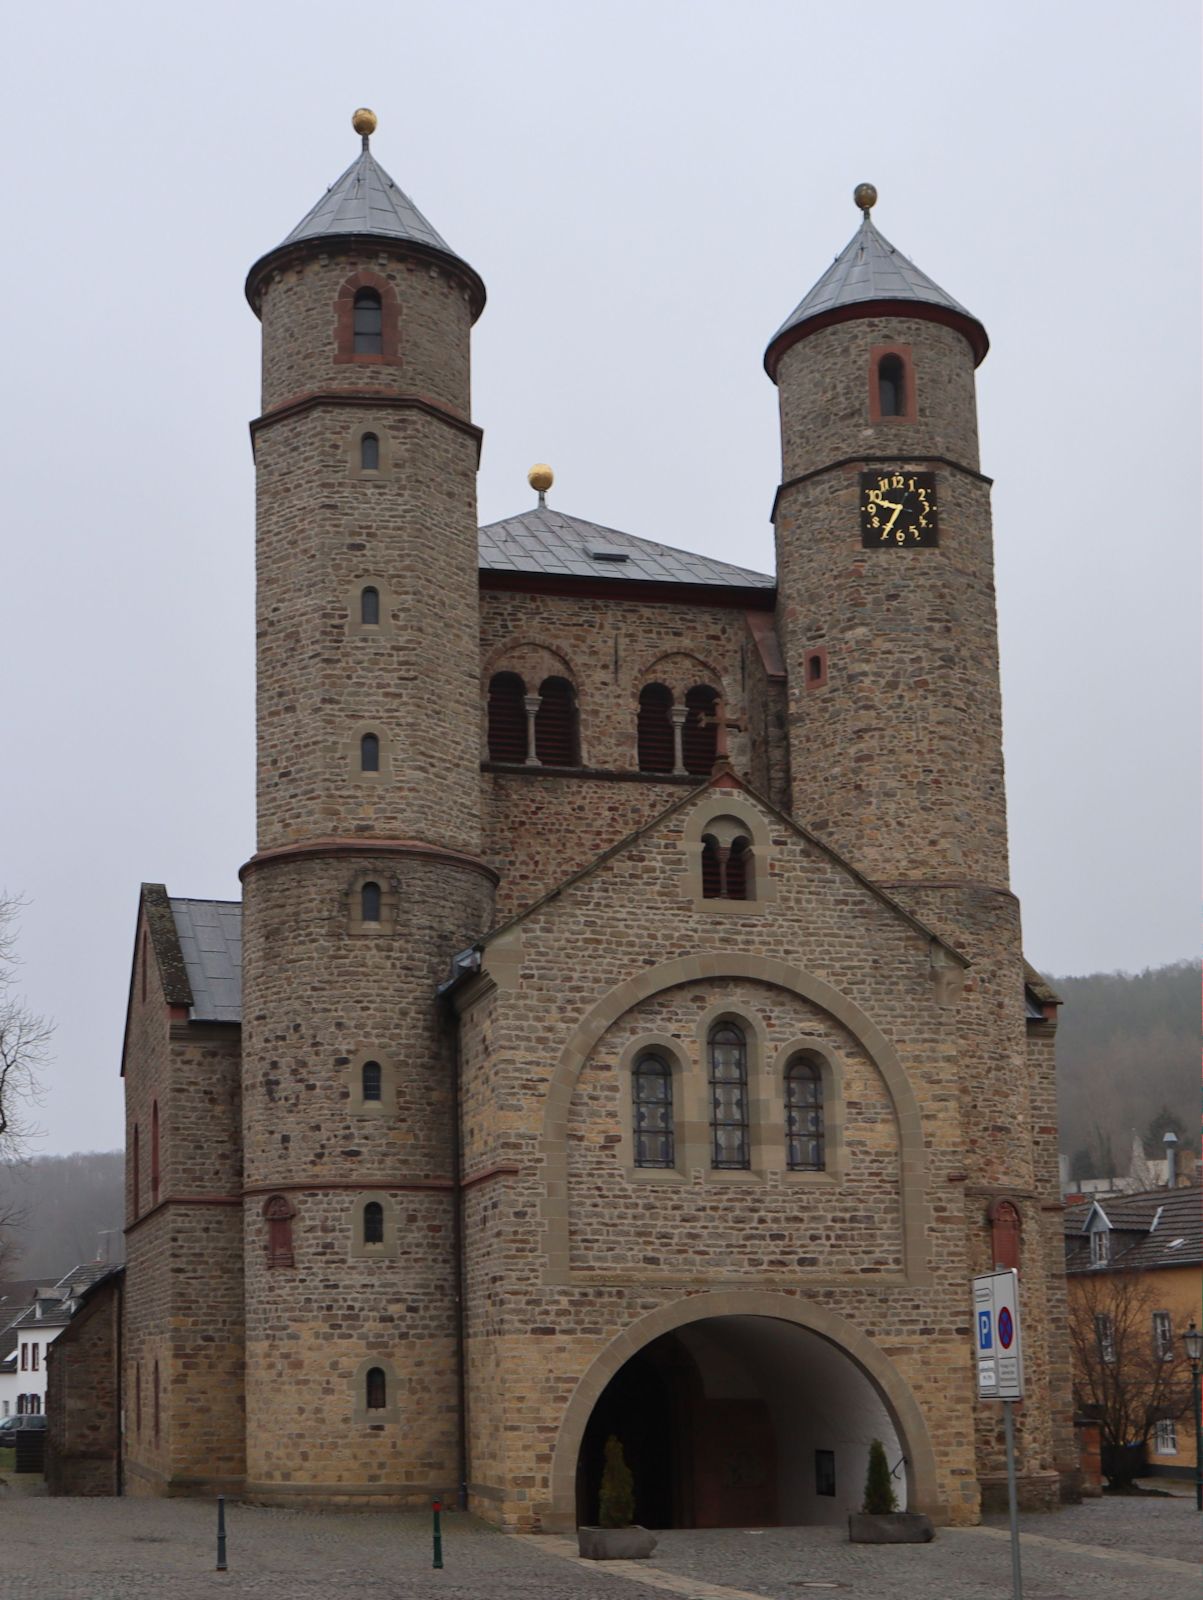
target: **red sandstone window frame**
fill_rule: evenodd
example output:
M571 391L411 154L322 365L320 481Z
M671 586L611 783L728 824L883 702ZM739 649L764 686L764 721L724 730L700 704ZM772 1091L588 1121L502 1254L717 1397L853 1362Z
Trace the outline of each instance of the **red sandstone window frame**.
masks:
M804 687L806 691L816 690L826 686L828 682L828 656L827 647L821 646L804 651Z
M871 423L904 424L917 422L917 390L911 346L902 344L880 344L870 348L868 375L869 403L869 419ZM879 365L886 356L896 356L902 364L904 389L902 413L897 414L883 414L881 410L879 384Z
M277 1194L268 1197L264 1203L262 1213L268 1225L267 1254L267 1264L269 1268L292 1267L295 1263L292 1228L295 1209L284 1195Z
M1018 1206L1011 1200L1003 1198L992 1201L987 1209L987 1219L991 1228L991 1247L993 1264L996 1269L1020 1268L1022 1218Z
M399 365L399 306L395 288L386 278L366 268L355 273L341 285L336 299L335 338L335 363L340 364L373 365ZM380 294L382 317L382 349L380 353L357 353L354 349L354 303L356 293L362 289L373 289Z

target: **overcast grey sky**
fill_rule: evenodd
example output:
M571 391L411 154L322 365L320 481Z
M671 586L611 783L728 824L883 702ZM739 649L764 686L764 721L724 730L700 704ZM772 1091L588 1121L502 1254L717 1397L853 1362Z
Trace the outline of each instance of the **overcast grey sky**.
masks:
M551 461L561 508L634 533L771 571L770 509L779 471L775 392L760 366L765 342L854 231L853 184L874 181L880 230L986 324L993 346L979 376L983 469L993 476L1013 870L1031 960L1052 973L1141 968L1198 953L1199 38L1194 0L969 3L965 0L866 0L844 7L801 0L523 0L353 7L302 1L60 4L7 7L0 97L5 171L2 614L5 673L0 883L30 899L22 926L29 1000L59 1021L40 1150L114 1147L122 1138L120 1049L139 881L164 881L175 895L236 897L238 865L253 851L253 496L247 422L258 409L258 327L241 294L246 268L285 234L357 153L350 111L370 104L381 118L372 149L446 239L482 273L491 297L474 339L474 414L485 430L479 509L486 522L529 505L528 465Z

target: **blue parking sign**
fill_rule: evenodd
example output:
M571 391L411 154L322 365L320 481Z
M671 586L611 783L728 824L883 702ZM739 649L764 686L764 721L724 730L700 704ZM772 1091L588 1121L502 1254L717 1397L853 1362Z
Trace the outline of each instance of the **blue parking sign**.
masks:
M993 1348L992 1315L990 1311L983 1310L978 1312L978 1344L980 1350L987 1350Z

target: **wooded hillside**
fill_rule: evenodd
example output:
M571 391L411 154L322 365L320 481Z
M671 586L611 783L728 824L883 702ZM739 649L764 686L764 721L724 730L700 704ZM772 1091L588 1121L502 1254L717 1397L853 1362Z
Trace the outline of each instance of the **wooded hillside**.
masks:
M33 1279L52 1283L76 1266L103 1257L114 1264L124 1259L124 1155L119 1151L36 1157L0 1165L0 1219L12 1213L13 1223L3 1231L13 1250L3 1262L3 1276L10 1279Z
M1143 1135L1147 1154L1161 1157L1160 1139L1167 1123L1197 1151L1199 1141L1200 963L1186 961L1133 975L1118 973L1049 978L1063 1000L1057 1036L1057 1055L1061 1150L1071 1158L1075 1177L1106 1176L1127 1170L1133 1130Z

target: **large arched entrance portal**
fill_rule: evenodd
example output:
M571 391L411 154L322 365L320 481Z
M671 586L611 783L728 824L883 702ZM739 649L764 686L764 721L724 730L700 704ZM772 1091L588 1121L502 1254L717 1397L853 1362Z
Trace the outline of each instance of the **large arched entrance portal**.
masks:
M611 1434L619 1438L634 1479L637 1521L654 1528L839 1523L861 1504L870 1442L880 1438L893 1469L900 1510L907 1506L906 1450L882 1393L862 1367L834 1342L800 1324L765 1315L720 1315L686 1323L651 1340L617 1369L595 1402L580 1444L576 1472L577 1521L595 1522L605 1441Z

